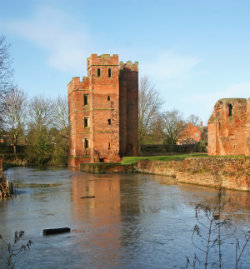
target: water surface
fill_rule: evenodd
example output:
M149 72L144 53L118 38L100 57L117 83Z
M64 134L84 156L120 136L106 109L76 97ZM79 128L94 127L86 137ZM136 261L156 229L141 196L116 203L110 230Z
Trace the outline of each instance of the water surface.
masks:
M202 260L202 252L194 248L192 241L193 226L197 224L194 209L197 204L206 202L211 208L216 201L217 191L212 189L187 185L175 185L172 179L159 176L138 174L102 175L95 175L61 169L50 169L40 170L28 168L12 168L7 171L9 180L19 185L19 193L15 198L0 202L0 232L8 242L15 230L25 230L25 239L31 239L33 243L31 251L17 259L17 268L87 268L91 269L120 268L128 269L175 268L185 268L187 256L191 258L196 252ZM249 193L228 191L224 197L225 202L223 216L230 217L237 229L237 234L233 235L223 248L223 260L225 268L234 268L235 260L235 250L234 246L236 238L240 238L243 243L243 233L250 229L250 198ZM71 227L72 233L43 237L42 229L65 226ZM242 268L249 268L249 248L242 259ZM5 246L2 242L1 246L0 259L5 255ZM210 257L215 260L217 259L216 253L211 252ZM87 195L96 197L92 199L81 199Z

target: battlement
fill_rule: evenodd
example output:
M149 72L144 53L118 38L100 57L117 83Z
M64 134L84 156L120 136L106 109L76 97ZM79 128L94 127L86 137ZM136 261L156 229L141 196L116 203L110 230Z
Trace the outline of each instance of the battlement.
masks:
M68 83L68 87L71 86L76 85L74 84L79 84L80 82L80 77L73 77L71 81Z
M91 54L91 55L87 60L87 66L88 68L92 66L104 66L113 65L118 66L119 64L118 55L116 54L112 55L108 54L103 54L99 56L96 54Z
M70 92L75 89L80 88L82 88L87 89L89 86L89 78L87 77L83 77L81 82L80 77L73 77L71 81L68 84L68 92Z
M126 69L128 69L132 71L138 71L138 67L139 63L138 62L134 62L134 63L130 61L128 61L125 63L124 64L121 60L120 64L120 68L121 70Z

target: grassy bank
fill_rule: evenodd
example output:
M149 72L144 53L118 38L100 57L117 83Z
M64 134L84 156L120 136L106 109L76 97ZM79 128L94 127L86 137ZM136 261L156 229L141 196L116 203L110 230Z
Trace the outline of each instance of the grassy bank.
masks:
M127 157L123 157L121 164L124 165L128 165L133 164L143 159L144 160L153 160L164 161L179 160L183 160L189 157L193 157L212 158L221 158L230 159L232 158L237 159L244 158L248 158L250 157L236 155L224 156L209 156L208 154L204 153L193 153L191 154L174 155L160 156L145 156Z

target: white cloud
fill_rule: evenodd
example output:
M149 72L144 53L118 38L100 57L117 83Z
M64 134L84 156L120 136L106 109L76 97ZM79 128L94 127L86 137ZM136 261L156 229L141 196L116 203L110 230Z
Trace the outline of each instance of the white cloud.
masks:
M50 55L47 61L50 66L58 70L63 71L77 72L83 68L83 62L88 57L90 49L90 39L87 33L85 26L75 21L70 17L65 14L65 13L47 6L43 6L36 10L33 17L12 21L7 24L7 28L11 31L43 48L47 49L49 51Z
M193 56L185 55L178 54L172 50L168 50L161 53L155 57L153 61L149 62L145 62L142 66L142 73L150 74L154 78L161 81L164 81L164 83L173 83L180 86L183 82L191 77L194 71L194 68L200 63L199 59Z
M214 91L209 93L192 95L193 96L186 96L185 101L191 106L195 106L193 107L200 106L202 103L201 110L203 115L207 115L206 118L208 118L211 114L213 110L215 104L219 99L226 98L249 98L250 94L250 83L248 82L244 82L242 83L236 84L229 87L220 91Z
M250 85L249 81L244 83L240 83L229 87L220 91L212 91L214 92L204 94L196 95L190 97L189 101L193 103L197 103L203 102L205 105L205 103L210 106L215 104L219 99L226 98L249 98L250 94Z

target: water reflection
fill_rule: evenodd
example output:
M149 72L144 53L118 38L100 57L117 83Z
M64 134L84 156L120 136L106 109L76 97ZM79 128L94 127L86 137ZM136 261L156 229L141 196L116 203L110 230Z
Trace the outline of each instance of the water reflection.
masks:
M22 194L11 200L0 202L0 232L9 238L15 230L25 229L26 237L34 241L30 254L18 261L18 268L132 268L185 268L185 255L190 257L194 254L191 238L193 228L196 223L194 216L194 208L197 203L205 202L211 206L216 202L217 190L186 185L175 185L173 179L159 176L137 174L131 175L99 175L87 174L65 170L40 170L24 168L13 168L8 171L9 179L24 185ZM225 197L225 214L230 216L236 224L238 229L249 227L250 209L249 193L227 191ZM47 237L43 237L41 232L44 228L70 226L73 231L69 234ZM227 268L233 268L233 253L226 249L225 256ZM95 198L81 199L85 196L95 196ZM249 258L245 263L249 268ZM52 184L50 188L45 183Z
M87 243L97 251L101 251L98 256L99 262L94 254L91 264L97 263L101 266L103 262L108 263L119 260L119 249L120 245L119 241L120 207L120 185L119 176L101 176L103 175L95 176L90 174L86 175L86 180L81 180L83 173L76 173L71 177L72 181L72 216L75 221L80 227L84 226L85 237L87 233L89 243ZM81 241L82 248L86 248L86 241ZM84 199L85 196L93 196L96 198L90 198Z

